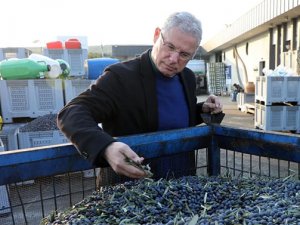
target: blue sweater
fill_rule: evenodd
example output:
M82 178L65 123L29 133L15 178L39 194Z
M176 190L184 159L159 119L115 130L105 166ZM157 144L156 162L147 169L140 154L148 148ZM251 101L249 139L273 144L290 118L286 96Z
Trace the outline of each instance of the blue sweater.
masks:
M158 130L178 129L188 127L189 121L189 115L188 108L183 88L179 76L175 75L174 77L167 77L162 75L161 73L157 72L156 87L157 91L158 113L159 122L158 126Z
M167 77L163 76L160 72L156 71L156 85L158 108L158 118L159 123L158 126L158 130L178 129L188 127L189 123L189 111L185 94L180 78L177 74L173 77ZM162 158L157 158L156 160L152 161L150 165L155 176L169 178L178 177L184 175L193 175L193 169L195 165L192 163L194 160L193 153L182 153L177 155L166 156Z

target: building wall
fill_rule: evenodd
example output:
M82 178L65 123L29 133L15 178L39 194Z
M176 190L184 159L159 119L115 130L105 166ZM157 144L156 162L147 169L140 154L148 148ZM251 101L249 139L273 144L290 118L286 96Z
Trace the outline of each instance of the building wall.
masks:
M247 81L255 83L256 76L263 75L263 69L269 70L273 70L279 67L285 67L291 73L300 75L300 9L299 7L300 1L296 1L282 0L282 2L276 1L273 2L266 0L259 6L255 7L256 10L252 10L247 13L244 18L240 18L237 22L239 24L231 24L234 29L235 33L239 33L242 35L228 37L230 33L225 32L212 39L209 44L205 44L210 48L209 57L209 62L223 62L227 66L231 67L231 87L234 83L238 83L244 88ZM258 24L271 18L271 20L264 24L264 27L256 27L252 24ZM240 21L245 21L248 17L247 23L251 25L248 31L244 29L248 24L241 25ZM267 15L265 15L268 4L274 8L276 13L268 11ZM213 47L211 45L214 40L218 40L218 44ZM298 10L294 10L292 6L294 6ZM226 35L226 40L222 39ZM260 17L259 22L256 19ZM238 28L240 25L240 32ZM277 13L282 12L282 14Z
M269 51L268 46L269 40L268 33L264 33L252 39L248 40L226 49L222 53L222 62L224 62L226 66L231 66L231 72L232 76L231 84L238 83L243 87L247 80L249 82L255 82L255 77L259 75L259 63L264 61L266 66L268 63L268 59Z
M300 49L300 17L299 17L297 21L297 30L295 34L293 34L293 23L290 21L288 22L287 27L288 30L286 40L291 42L288 44L289 48L281 52L281 64L286 67L291 69L292 71L296 73L298 72L300 76L299 69L299 64L298 66L297 59L298 53ZM295 46L293 46L292 40L294 39L293 38L297 40L297 45ZM284 44L285 42L285 40L283 40L284 37L282 37L282 43ZM299 14L300 15L300 11Z

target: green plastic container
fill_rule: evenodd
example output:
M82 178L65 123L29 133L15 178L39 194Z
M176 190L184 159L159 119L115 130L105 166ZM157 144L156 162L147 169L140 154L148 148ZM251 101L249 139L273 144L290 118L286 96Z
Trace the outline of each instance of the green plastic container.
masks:
M62 77L60 78L65 78L69 76L71 69L69 63L64 60L60 59L56 59L57 62L58 60L62 73L60 76Z
M29 79L33 79L44 78L44 72L48 71L52 68L43 61L38 62L28 58L23 58L25 59L12 59L1 61L0 66L0 75L4 80L8 80Z

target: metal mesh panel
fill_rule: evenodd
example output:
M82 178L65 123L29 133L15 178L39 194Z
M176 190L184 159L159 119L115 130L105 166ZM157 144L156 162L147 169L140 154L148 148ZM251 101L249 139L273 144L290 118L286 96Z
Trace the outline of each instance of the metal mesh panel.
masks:
M55 210L62 210L70 207L89 195L96 189L96 172L94 171L93 176L86 177L84 171L75 173L71 173L50 177L45 177L37 179L31 182L24 182L6 185L6 189L9 200L9 205L0 209L0 224L5 225L18 224L39 224L42 218L48 215Z
M72 49L67 51L68 57L68 61L70 65L71 69L71 75L75 75L79 74L84 75L84 69L83 65L84 63L83 54L83 50L81 49Z
M242 153L237 152L223 149L221 152L221 174L225 174L229 173L233 176L250 176L248 177L257 176L264 176L276 178L284 178L290 176L292 176L297 179L300 179L300 164L268 157L264 157Z
M90 170L88 171L82 171L74 173L69 173L51 177L46 177L35 179L34 181L15 184L8 184L6 187L9 205L0 209L0 225L7 225L16 224L19 225L26 224L35 225L40 223L41 219L49 215L56 210L64 210L72 206L91 194L97 189L97 181L96 177L98 173L97 170ZM221 174L236 176L265 176L277 178L292 176L296 179L300 179L300 164L286 161L246 154L224 149L221 149ZM200 149L195 151L196 171L196 175L207 175L207 149ZM109 176L113 175L106 171ZM108 181L112 178L108 176Z
M28 110L29 108L29 100L27 97L29 93L28 90L28 85L27 81L22 82L22 81L15 82L13 81L7 81L8 90L9 94L8 96L10 99L11 106L11 110L16 111Z
M56 50L47 49L48 54L48 58L49 57L53 59L64 59L64 50L60 50L54 49Z
M54 83L44 80L36 80L38 81L34 81L34 83L36 90L36 96L38 103L38 109L41 110L51 110L54 108L55 108L56 103L55 102L55 89L52 88L55 86Z

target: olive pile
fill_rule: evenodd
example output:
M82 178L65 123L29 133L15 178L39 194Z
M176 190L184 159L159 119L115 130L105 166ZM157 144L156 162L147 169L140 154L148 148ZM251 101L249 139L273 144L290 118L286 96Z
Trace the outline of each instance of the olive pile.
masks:
M157 180L153 180L149 178L137 181L132 181L114 186L103 187L100 191L95 193L76 204L70 209L66 211L54 213L43 219L40 224L70 224L68 225L83 224L157 224L180 225L178 224L201 225L226 225L233 224L250 225L259 224L272 225L277 224L300 225L300 181L289 178L283 179L257 178L206 177L187 176L182 178L169 180L163 179Z
M47 115L40 116L29 122L23 126L18 130L21 132L30 132L45 131L54 130L58 130L57 123L56 125L56 120L57 114L45 114Z

